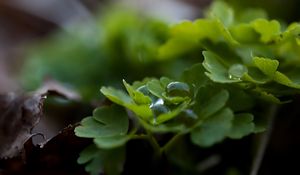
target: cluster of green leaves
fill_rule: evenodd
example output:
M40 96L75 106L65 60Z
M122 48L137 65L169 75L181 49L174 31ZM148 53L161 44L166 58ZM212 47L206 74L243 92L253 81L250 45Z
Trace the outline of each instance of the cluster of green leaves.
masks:
M244 14L234 15L234 11L223 2L217 1L210 9L207 13L206 18L197 20L193 22L187 21L181 23L174 26L170 29L171 37L159 50L160 58L169 59L178 57L194 50L206 50L203 53L203 65L206 70L206 74L213 82L225 84L235 84L241 88L249 90L267 100L280 103L280 97L297 93L300 86L299 78L299 40L300 24L294 23L286 27L280 25L279 21L266 19L265 14L258 10L246 11ZM256 14L251 16L248 14Z
M174 146L174 139L180 136L189 136L192 142L200 146L207 147L219 142L227 137L237 139L254 132L259 131L253 122L254 118L252 114L245 112L253 107L254 102L250 96L242 90L236 88L229 90L221 86L217 86L205 76L202 64L197 64L184 72L180 81L175 81L165 77L159 79L151 78L147 78L140 82L135 82L131 85L124 80L123 82L127 92L110 87L102 87L101 92L110 100L118 105L107 106L101 107L95 110L93 116L84 119L79 127L75 129L76 135L80 137L93 138L95 145L103 152L112 150L118 148L123 148L130 139L148 139L157 149L158 154L167 154L170 147ZM155 133L161 134L166 133L174 133L173 138L167 144L160 146L152 135ZM98 160L94 159L88 163L87 170L96 174L101 166L93 170L88 168ZM128 120L132 120L135 124L131 130L128 130ZM85 156L85 152L91 148L87 148L87 150L83 151L81 157ZM236 101L244 101L244 102L237 106ZM127 111L122 110L120 106L126 107ZM81 163L87 163L87 161L78 161Z
M300 52L300 24L294 23L286 27L275 20L268 20L264 12L256 9L250 9L235 16L233 9L221 1L216 1L207 12L205 18L194 21L185 21L170 27L168 40L159 47L155 55L150 55L155 59L161 61L170 60L174 62L183 57L187 59L192 55L192 57L198 56L199 62L186 70L174 80L165 77L159 78L146 78L142 81L137 81L130 85L123 79L123 83L127 92L110 87L102 87L101 91L104 96L114 103L114 105L97 108L92 117L85 118L75 132L78 137L94 138L94 146L83 151L79 159L79 163L87 163L87 170L93 174L100 171L96 167L91 168L95 162L99 160L98 156L90 154L92 148L98 147L99 154L110 153L114 150L124 149L126 142L132 139L148 139L157 149L158 154L168 154L168 149L173 146L179 136L189 136L192 143L204 147L208 147L220 142L226 138L239 139L250 134L264 130L255 123L252 108L262 102L264 105L273 103L278 104L282 103L291 96L299 92L300 86L300 62L299 58ZM155 133L173 133L173 138L164 145L159 145L153 135ZM117 160L125 161L123 152ZM103 160L101 169L106 171L106 165ZM129 128L128 119L134 123L133 127ZM108 167L106 173L111 172ZM114 166L120 166L119 162Z

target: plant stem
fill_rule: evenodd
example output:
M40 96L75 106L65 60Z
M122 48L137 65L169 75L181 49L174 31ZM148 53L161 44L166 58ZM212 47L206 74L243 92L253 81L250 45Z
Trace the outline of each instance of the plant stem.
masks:
M148 138L148 139L154 150L155 154L156 157L159 158L161 157L161 150L160 146L155 139L150 131L146 130Z
M158 160L161 156L161 148L159 144L158 144L151 131L147 128L150 128L147 126L148 124L138 117L137 116L138 122L138 124L141 125L144 130L145 130L146 134L145 135L141 135L137 136L139 135L134 136L135 139L147 139L153 148L153 149L155 153L155 156Z
M174 136L162 147L160 151L163 152L168 152L170 149L177 141L177 140L183 135L179 133Z
M135 135L131 136L131 139L148 139L148 136L146 135Z
M274 119L278 110L278 106L276 105L272 105L270 108L268 116L268 122L267 131L261 135L260 144L258 148L257 152L253 161L250 175L257 175L261 164L266 150L267 144L268 146L269 139L270 139L273 127Z

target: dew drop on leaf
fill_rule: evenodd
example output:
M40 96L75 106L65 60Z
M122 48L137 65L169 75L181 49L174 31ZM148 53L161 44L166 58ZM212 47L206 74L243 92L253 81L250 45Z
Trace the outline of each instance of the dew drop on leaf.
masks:
M147 96L151 95L150 94L150 91L148 89L146 85L142 85L144 86L141 86L136 90L142 93Z
M166 113L170 111L167 106L164 105L164 101L162 99L158 99L156 102L150 105L150 109L151 109L154 115L154 118L160 115L161 114L162 114Z
M247 66L246 68L244 65L240 64L234 64L229 68L228 73L228 75L229 79L236 80L240 80L240 79L244 74L248 72Z
M172 82L168 84L166 89L167 93L167 95L171 96L172 97L177 96L186 97L184 96L189 96L190 94L190 88L188 84L181 82Z

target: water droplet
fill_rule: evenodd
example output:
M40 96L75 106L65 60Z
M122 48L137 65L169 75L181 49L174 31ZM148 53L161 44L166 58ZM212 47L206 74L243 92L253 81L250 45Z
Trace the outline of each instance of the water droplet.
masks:
M151 109L154 115L154 119L155 118L161 114L169 112L169 111L168 107L164 105L164 103L163 99L158 99L154 104L153 102L150 106L150 110Z
M240 80L243 75L248 72L247 66L246 68L244 65L240 64L234 64L229 68L228 73L228 78L232 80Z
M240 78L238 77L232 76L234 75L229 74L228 77L229 79L234 80L240 80Z
M191 95L190 94L190 88L188 84L181 82L172 82L168 84L166 89L167 93L167 95L175 97L173 96L179 96L183 97Z
M146 85L142 85L144 86L141 86L136 90L142 93L147 96L151 95L150 94L150 91L148 89Z
M150 109L151 108L156 105L164 105L164 103L163 99L160 98L158 99L150 105Z

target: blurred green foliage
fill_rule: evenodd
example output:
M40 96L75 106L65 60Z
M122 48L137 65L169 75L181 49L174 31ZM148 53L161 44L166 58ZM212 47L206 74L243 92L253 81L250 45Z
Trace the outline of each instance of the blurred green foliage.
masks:
M22 83L25 89L31 90L35 89L47 78L53 78L79 91L85 100L88 100L99 97L99 90L102 85L109 85L120 86L120 79L125 78L131 81L135 79L140 79L146 76L158 76L164 74L174 76L179 75L186 65L190 65L191 60L184 60L176 62L170 61L160 62L157 56L157 51L160 45L167 39L168 33L168 25L160 20L154 19L134 10L123 10L119 7L111 7L99 15L96 21L96 25L90 23L75 25L69 32L60 31L29 48L21 76Z

